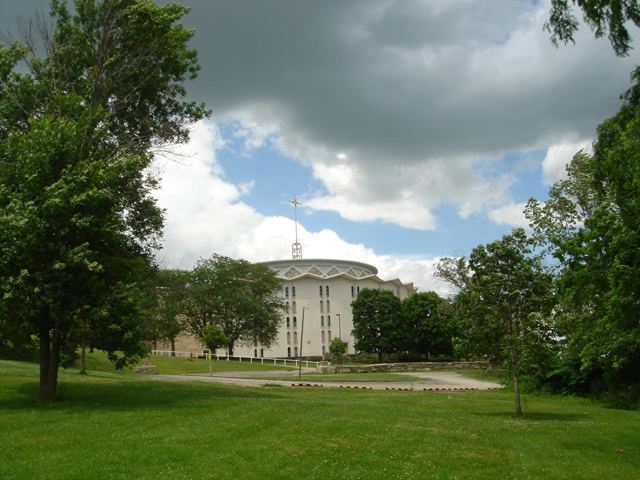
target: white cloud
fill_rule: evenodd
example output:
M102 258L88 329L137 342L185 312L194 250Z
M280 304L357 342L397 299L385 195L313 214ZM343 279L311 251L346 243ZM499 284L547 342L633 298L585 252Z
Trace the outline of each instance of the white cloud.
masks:
M242 201L242 196L253 186L253 182L236 186L222 179L224 173L216 159L216 151L225 146L214 123L204 121L197 124L192 133L190 144L179 147L171 159L159 159L164 171L160 188L155 194L159 205L166 210L166 223L162 249L158 255L158 261L163 267L178 268L191 268L199 258L206 258L216 253L252 261L262 261L290 258L294 225L291 219L278 216L264 216ZM335 231L327 229L311 233L301 223L298 227L299 240L303 245L304 258L324 258L351 259L372 264L378 268L383 279L399 278L405 282L412 282L423 290L447 291L443 284L431 276L438 258L408 258L377 254L365 245L350 243L342 239Z
M510 152L536 150L560 144L567 138L585 138L593 134L595 126L618 107L618 94L626 88L634 60L615 58L606 39L594 40L592 31L584 27L577 33L575 45L554 49L542 27L549 11L549 2L526 2L509 0L409 1L387 0L304 2L294 5L266 0L250 6L244 2L195 2L189 19L198 30L193 44L201 49L202 77L194 85L201 98L207 99L222 121L235 122L235 135L243 140L247 151L271 143L285 155L309 166L327 190L304 200L311 208L335 211L348 220L389 222L413 229L436 229L435 208L452 204L462 218L487 212L508 201L515 184L509 175L496 177L492 168L485 169L478 159L498 159ZM550 160L544 165L547 181L557 176L556 164ZM237 35L239 25L247 35ZM233 48L229 48L228 38L234 38ZM314 18L312 28L306 19Z
M490 210L487 215L494 222L500 225L506 225L516 227L521 227L528 228L529 223L524 214L524 209L527 204L523 202L521 203L512 203Z
M587 153L592 153L592 141L581 141L575 142L569 141L556 144L549 147L545 157L542 162L543 177L546 184L550 185L561 179L566 178L566 167L573 157L578 151L583 150Z

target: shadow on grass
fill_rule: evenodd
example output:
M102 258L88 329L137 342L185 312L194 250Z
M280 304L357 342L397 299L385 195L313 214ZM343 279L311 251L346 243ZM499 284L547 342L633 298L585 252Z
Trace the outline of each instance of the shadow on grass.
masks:
M73 410L78 408L100 411L163 410L184 407L204 402L246 399L275 398L278 394L260 392L256 389L210 384L205 385L189 383L183 384L147 382L74 382L62 381L58 387L58 398L53 402L47 403L37 400L39 386L37 382L16 383L13 388L5 389L0 400L0 409L13 410L30 410L34 409L53 410Z
M474 415L497 418L503 418L516 419L524 421L556 421L569 422L582 421L590 418L588 415L579 413L566 413L544 412L527 412L525 411L522 417L516 417L513 412L496 412L474 413Z

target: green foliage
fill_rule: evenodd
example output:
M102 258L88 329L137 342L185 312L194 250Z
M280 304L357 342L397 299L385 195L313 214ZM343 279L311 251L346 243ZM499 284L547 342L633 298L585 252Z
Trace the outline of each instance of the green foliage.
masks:
M183 81L197 75L196 52L187 46L193 33L176 23L188 10L175 4L160 6L146 0L77 0L73 14L63 2L54 0L51 5L52 33L42 23L31 26L42 34L37 45L27 38L25 43L0 48L0 335L20 344L37 334L40 341L41 373L41 399L52 399L56 393L58 367L61 353L74 351L78 342L88 342L109 352L109 357L120 367L136 360L143 352L143 307L149 304L149 289L141 288L151 273L152 256L163 224L162 213L151 194L158 181L149 174L153 148L187 140L189 125L207 114L203 106L184 101Z
M596 38L607 35L614 51L619 56L627 56L631 48L632 39L627 28L629 22L640 27L640 7L637 0L552 0L550 16L544 27L551 35L551 41L556 47L561 42L565 43L574 42L574 36L578 29L580 23L574 14L572 6L576 4L582 11L584 20L594 33Z
M211 259L201 259L190 274L184 310L190 331L198 337L203 337L207 327L212 324L219 325L228 339L227 348L232 355L234 345L237 341L252 345L262 345L268 348L275 339L280 322L280 313L286 308L279 295L281 286L276 274L265 265L251 263L244 260L237 260L215 254Z
M329 352L331 361L338 364L342 362L345 354L347 350L347 343L343 341L338 337L334 337L331 341L329 348Z
M629 398L640 398L640 373L636 367L640 362L640 309L638 280L640 273L640 140L640 69L633 73L634 85L625 95L619 112L599 126L593 155L577 153L567 170L568 178L551 186L550 201L543 205L533 200L529 202L527 213L540 240L557 260L561 304L558 308L559 315L558 330L565 342L560 366L554 373L557 387L564 390L598 393L620 394Z
M155 302L153 308L150 313L150 317L147 322L147 339L154 341L168 341L171 345L173 350L175 350L175 341L177 337L185 328L180 318L183 313L187 284L189 276L188 272L180 270L159 270L155 278L156 282L155 293Z
M355 340L355 350L366 353L377 353L380 360L382 354L396 352L402 344L405 331L402 326L401 302L392 292L385 290L362 289L352 304L353 323L354 327L353 333Z
M402 305L403 324L406 331L406 347L408 351L424 354L428 357L436 355L453 356L453 339L456 332L456 328L451 309L447 301L440 297L437 293L431 291L416 293L403 300Z
M228 339L220 326L213 324L205 326L201 340L206 347L213 353L218 349L228 344Z
M522 375L531 374L536 375L550 368L549 363L553 357L552 349L554 333L549 320L554 302L552 291L552 278L542 265L542 255L534 252L533 245L523 229L516 229L509 235L505 235L501 240L473 248L468 263L468 272L464 275L468 280L468 287L460 291L456 299L456 304L466 321L465 336L478 354L486 355L493 364L501 363L513 376L516 399L516 414L521 414L519 394L519 383ZM441 265L440 272L452 265L458 269L467 263L449 262Z

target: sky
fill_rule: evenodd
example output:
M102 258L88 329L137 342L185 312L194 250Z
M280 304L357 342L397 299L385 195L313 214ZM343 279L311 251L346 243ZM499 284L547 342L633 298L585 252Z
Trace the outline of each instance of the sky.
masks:
M154 194L166 213L163 247L157 257L161 267L188 268L215 253L256 261L290 258L294 237L293 208L288 200L298 198L298 237L305 258L351 259L376 265L382 278L412 282L421 290L448 291L432 274L441 257L468 255L475 245L496 240L516 226L527 226L522 210L527 198L545 199L550 185L563 176L565 165L579 149L589 149L598 124L618 110L620 94L630 86L630 73L637 62L636 49L626 58L616 58L607 39L598 39L583 25L574 44L553 48L543 27L549 13L549 1L486 0L260 0L183 1L192 9L183 22L196 31L191 45L199 51L200 77L187 85L190 99L205 102L213 116L193 126L189 144L173 147L173 154L157 158L155 168L162 173L161 188ZM15 32L16 15L27 18L47 1L0 0L0 32Z

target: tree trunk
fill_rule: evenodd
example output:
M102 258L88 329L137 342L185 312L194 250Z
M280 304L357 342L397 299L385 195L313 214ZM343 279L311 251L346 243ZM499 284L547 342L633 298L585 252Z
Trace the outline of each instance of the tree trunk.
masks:
M518 417L522 416L522 411L520 395L519 382L519 373L517 365L516 356L513 345L510 350L511 350L510 354L511 360L511 366L513 374L514 389L515 411L515 415Z
M228 356L233 356L234 345L234 341L229 341L228 344L227 348L228 352Z
M515 415L519 417L520 416L522 416L522 410L520 397L519 382L519 375L516 371L516 373L514 373L514 384L515 406Z
M86 345L83 341L81 348L81 368L80 373L81 375L85 375L87 374L86 369Z
M171 341L171 348L172 352L171 355L173 356L177 355L175 353L175 338L172 338Z
M60 357L60 341L58 333L54 330L50 332L47 325L48 321L41 322L40 333L40 377L39 396L42 401L51 401L55 399L57 392L58 369Z

